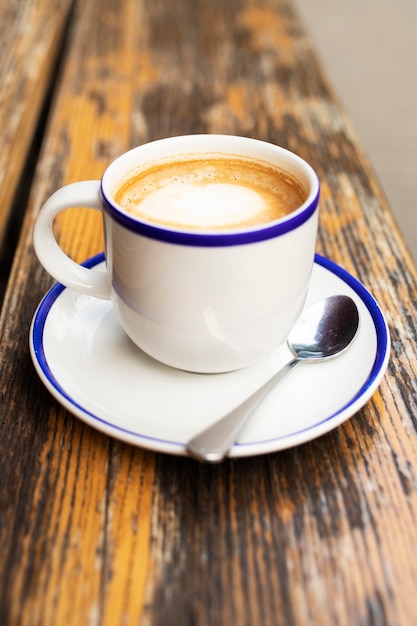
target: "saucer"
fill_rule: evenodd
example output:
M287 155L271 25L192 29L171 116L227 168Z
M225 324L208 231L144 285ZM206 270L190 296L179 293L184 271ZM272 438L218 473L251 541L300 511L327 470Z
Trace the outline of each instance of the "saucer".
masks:
M185 455L185 442L198 432L234 408L292 357L287 345L280 346L261 362L245 369L224 374L195 374L173 369L150 358L132 343L120 327L110 301L99 300L56 284L43 298L34 316L30 331L30 351L37 373L51 394L70 412L97 430L128 443L160 452ZM306 307L328 295L345 294L353 298L359 308L360 322L358 332L351 347L336 359L320 363L301 364L282 382L275 387L254 413L231 451L230 456L241 457L277 451L309 441L333 429L356 413L372 395L378 386L388 364L390 341L388 327L378 304L370 293L349 273L326 258L316 255ZM86 262L85 266L104 272L104 255L100 254Z

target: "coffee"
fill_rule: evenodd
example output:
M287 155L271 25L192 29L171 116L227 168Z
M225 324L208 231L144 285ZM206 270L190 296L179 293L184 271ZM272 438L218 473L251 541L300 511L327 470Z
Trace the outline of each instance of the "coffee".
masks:
M175 160L159 161L129 175L116 190L115 199L118 205L133 216L158 225L200 232L213 232L249 227L274 221L292 212L303 204L307 196L301 185L290 173L264 162L232 155L228 156L215 154L202 157L193 155Z
M199 373L221 373L252 365L285 340L291 327L300 314L306 298L313 266L318 219L319 180L313 169L297 155L281 147L254 139L229 135L199 134L160 139L129 150L108 166L100 181L81 181L62 188L50 197L39 213L34 228L34 248L41 262L58 282L89 296L113 300L115 315L126 334L142 351L168 366ZM105 271L94 271L72 261L59 246L50 224L65 208L88 207L100 211L103 217L106 255ZM276 219L295 209L288 218ZM142 221L130 215L127 211L143 217Z

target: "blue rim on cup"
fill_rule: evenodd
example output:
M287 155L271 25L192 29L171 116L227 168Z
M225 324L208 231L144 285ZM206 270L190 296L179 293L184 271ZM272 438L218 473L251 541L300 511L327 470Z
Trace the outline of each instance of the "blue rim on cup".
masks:
M233 148L238 150L242 144L242 155L248 157L248 142L261 155L259 160L276 165L282 169L288 169L299 180L303 176L305 185L309 187L308 196L302 205L290 214L269 223L219 233L191 232L171 227L167 228L150 223L140 218L131 215L113 201L111 185L107 182L107 178L112 176L113 170L116 172L115 179L120 180L120 172L126 171L126 163L131 161L134 153L138 153L137 161L153 147L169 147L178 137L157 140L132 149L121 156L108 167L101 180L101 192L104 210L119 224L136 233L154 239L170 243L203 247L218 247L253 243L281 236L299 227L311 217L317 209L320 192L319 180L312 167L300 157L286 149L260 140L224 135L193 135L180 137L187 147L183 149L186 155L192 150L199 155L206 152L212 155L214 151L208 149L213 143L223 139ZM230 150L219 151L216 146L215 153L221 155L232 154ZM271 161L266 161L265 152L270 152ZM284 162L278 162L278 155ZM170 158L176 157L174 152ZM206 150L201 149L207 144ZM148 157L150 163L153 159Z

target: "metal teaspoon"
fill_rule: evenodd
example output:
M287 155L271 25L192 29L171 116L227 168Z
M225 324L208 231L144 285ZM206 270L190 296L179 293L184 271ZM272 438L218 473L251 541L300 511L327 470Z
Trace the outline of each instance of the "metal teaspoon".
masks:
M356 334L359 324L359 314L355 303L350 297L343 295L335 295L322 300L305 310L292 328L288 337L287 343L295 357L268 380L265 384L236 408L200 433L193 437L186 445L187 452L196 459L202 461L218 462L225 458L236 440L240 431L257 406L276 384L300 362L316 362L337 356L349 346Z

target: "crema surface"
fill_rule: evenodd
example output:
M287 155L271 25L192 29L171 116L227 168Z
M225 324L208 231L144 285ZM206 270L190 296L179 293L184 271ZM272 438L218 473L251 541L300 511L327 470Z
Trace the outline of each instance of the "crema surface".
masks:
M235 157L203 157L154 163L145 169L137 171L121 184L115 195L116 202L127 212L140 219L159 225L194 231L220 231L248 227L270 222L289 214L299 207L305 201L305 194L297 180L287 172L271 166L267 163Z

